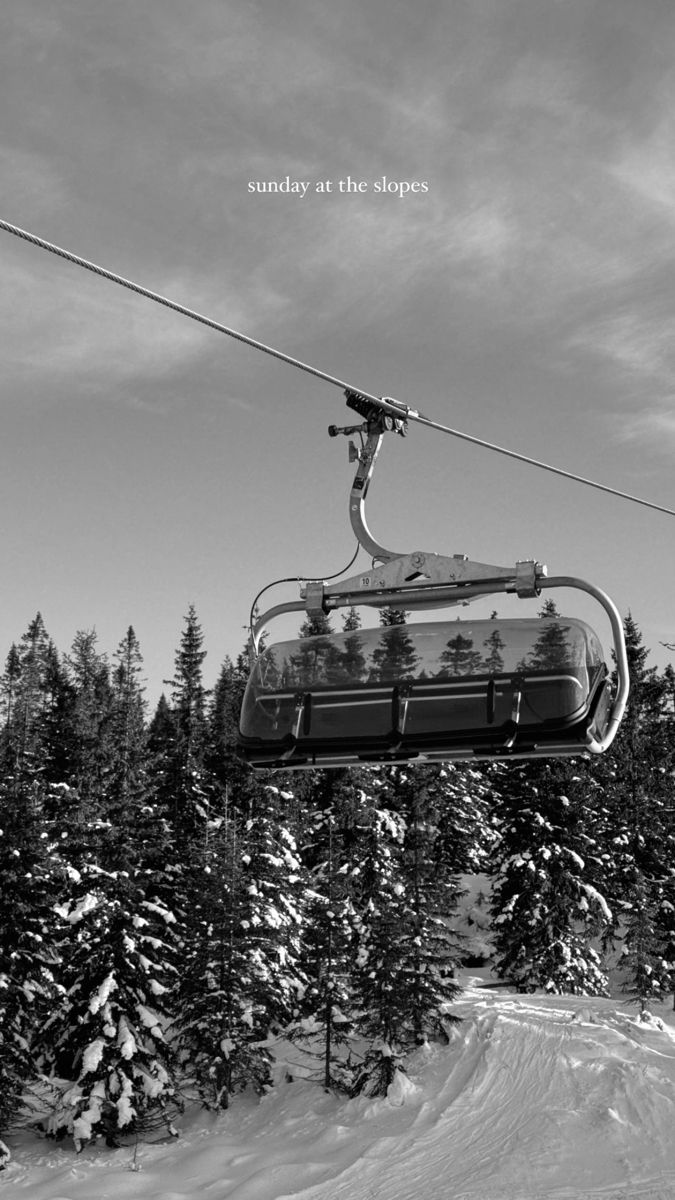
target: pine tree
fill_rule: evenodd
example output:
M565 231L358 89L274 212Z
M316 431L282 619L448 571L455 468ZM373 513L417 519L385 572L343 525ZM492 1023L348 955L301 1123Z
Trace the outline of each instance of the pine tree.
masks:
M228 656L223 663L214 690L208 718L208 730L209 734L207 764L221 788L236 792L244 790L251 772L237 753L237 742L240 714L249 671L248 653L243 650L234 664Z
M302 1021L295 1032L297 1037L317 1048L324 1087L348 1091L352 1088L351 1038L356 1018L352 1002L351 971L356 925L355 901L358 891L358 868L354 855L358 818L358 785L367 773L339 770L316 773L311 806L302 829L302 859L311 879L306 891L307 909L306 931L302 944L302 963L308 981L301 1005Z
M177 1001L178 1014L176 1024L185 1069L193 1076L202 1101L207 1108L218 1110L229 1107L231 1096L254 1080L261 1087L267 1079L269 1060L267 1054L250 1045L250 1022L246 1003L242 1004L241 983L248 976L248 941L242 934L247 911L239 837L235 821L229 813L213 821L210 837L201 849L199 860L191 864L191 903L186 946Z
M429 1036L447 1040L446 1025L456 1020L448 1010L448 1005L461 993L455 977L455 968L461 956L461 947L451 929L451 922L460 892L459 881L453 873L453 851L443 835L442 824L445 801L445 790L437 768L429 768L421 773L414 769L394 768L389 775L393 779L397 804L401 804L406 822L403 864L407 895L402 932L401 948L406 965L406 979L409 997L409 1015L416 1045L422 1044Z
M638 1004L641 1014L648 1012L649 1001L663 1002L672 989L675 975L675 964L672 953L672 917L670 923L670 938L664 938L663 928L659 928L657 915L661 910L662 890L654 886L653 882L636 876L625 901L627 913L625 918L623 952L620 962L625 974L623 989L632 1001Z
M149 847L157 836L157 820L152 806L149 779L149 757L145 724L145 705L142 682L142 657L134 629L130 626L115 655L111 684L111 701L108 727L111 744L111 752L102 783L102 815L107 827L99 859L102 866L115 870L124 869L133 872L146 866L148 857L155 858Z
M4 710L4 721L0 746L4 771L10 774L19 788L39 777L45 779L53 773L55 753L54 734L58 728L55 716L63 702L65 683L55 649L46 632L42 616L38 613L17 645L12 646L7 659L5 672L0 683L0 694Z
M612 935L621 938L627 990L644 1010L650 1000L662 1000L675 986L675 963L672 955L675 902L675 877L672 866L675 843L675 829L672 823L674 746L668 677L647 666L648 653L637 625L629 613L624 625L631 686L626 713L617 737L595 771L603 790L608 886L614 897L615 918Z
M175 660L175 671L171 686L172 745L168 749L165 779L166 796L169 806L169 816L179 841L202 836L205 823L211 814L216 789L214 780L206 765L209 737L207 714L207 692L204 686L202 665L207 653L203 649L203 635L193 604L188 611Z
M62 981L66 999L46 1023L42 1034L45 1047L51 1048L57 1074L72 1080L51 1115L48 1128L54 1136L72 1135L77 1150L101 1134L113 1145L120 1134L139 1133L158 1121L172 1130L171 1117L180 1105L173 1053L166 1035L167 1001L174 984L174 915L158 897L147 898L145 881L124 871L108 872L91 864L81 872L70 871L75 883L70 897L56 908L64 924Z
M493 857L493 928L497 971L525 991L539 987L556 993L607 994L607 979L594 943L613 917L603 891L604 871L594 812L587 803L588 787L581 767L571 759L519 764L504 769L499 777L499 819L502 835Z
M209 839L191 863L187 941L181 973L178 1021L183 1056L192 1064L201 1098L210 1108L228 1108L231 1096L248 1086L261 1093L271 1082L271 1056L266 1044L271 1032L278 1032L296 1016L298 1000L305 986L300 965L300 933L303 923L303 876L293 836L280 819L278 788L268 788L267 802L243 821L230 812L210 823Z
M56 1135L71 1131L78 1147L102 1132L112 1142L119 1133L139 1131L156 1117L167 1121L177 1096L171 1054L163 1032L167 1017L166 999L174 976L173 915L159 896L161 844L166 834L156 817L149 784L140 648L131 627L116 652L112 674L105 656L97 653L95 633L77 634L68 663L71 693L66 725L70 768L70 784L52 784L46 806L54 831L64 881L55 909L61 920L57 941L63 999L43 1027L37 1048L58 1075L72 1082L52 1115L50 1125Z
M24 776L20 786L11 778L0 786L0 1130L6 1129L19 1110L24 1091L37 1076L40 1068L35 1047L38 1033L53 1005L59 1001L59 989L56 977L58 958L54 934L53 907L58 879L58 864L54 861L53 847L43 832L39 798L40 782L31 783Z
M98 652L96 630L79 630L74 638L71 653L66 656L66 665L72 689L72 701L68 721L68 749L70 753L70 777L66 781L77 791L86 824L101 816L102 780L108 769L112 744L110 736L110 713L112 709L112 693L107 656Z
M403 818L378 805L374 796L362 795L361 836L357 861L360 884L352 981L355 1006L362 1012L357 1028L368 1044L362 1067L355 1074L352 1090L374 1096L385 1095L402 1065L409 1043L409 998L399 990L403 973L400 949L401 922L405 885L401 882L404 832ZM375 791L379 790L378 781L374 780Z
M3 778L0 784L0 1128L5 1127L17 1112L23 1090L40 1070L35 1047L37 1034L51 1006L58 1000L59 989L56 977L58 962L52 910L59 884L59 868L46 815L50 770L49 717L52 700L50 664L54 653L39 613L18 645L11 648L2 682L4 720L0 749Z
M437 840L432 797L425 793L417 772L392 768L371 777L371 793L362 795L360 839L355 851L360 889L357 900L355 961L352 973L353 1009L362 1012L356 1027L369 1044L363 1064L355 1079L352 1091L382 1096L403 1066L407 1053L429 1037L447 1039L446 1027L455 1020L447 1007L460 991L453 974L457 958L457 944L446 923L459 893L456 881L444 868L444 855Z

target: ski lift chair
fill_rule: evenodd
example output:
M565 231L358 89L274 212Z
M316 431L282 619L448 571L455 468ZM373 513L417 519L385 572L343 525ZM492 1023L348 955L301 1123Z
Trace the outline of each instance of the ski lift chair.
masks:
M335 584L312 580L301 591L301 600L273 607L251 626L252 669L242 704L238 744L240 754L255 768L343 767L357 764L549 757L602 753L615 737L628 696L628 671L622 623L615 605L599 588L575 577L548 577L546 567L530 559L507 568L469 561L463 554L446 557L422 551L404 555L386 550L374 540L365 521L365 497L384 431L403 432L398 421L349 393L347 402L367 417L365 426L330 430L331 434L363 432L361 455L351 448L359 464L350 495L350 519L360 545L372 556L373 566L367 572ZM616 673L610 673L600 641L589 625L575 617L552 616L514 619L431 621L317 635L261 647L262 632L275 617L294 611L323 616L338 608L361 606L417 611L465 605L478 598L505 592L532 599L548 587L586 591L604 608L613 633Z

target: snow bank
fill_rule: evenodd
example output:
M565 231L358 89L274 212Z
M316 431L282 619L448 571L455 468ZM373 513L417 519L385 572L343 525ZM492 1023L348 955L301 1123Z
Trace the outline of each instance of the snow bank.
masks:
M180 1142L140 1146L136 1159L132 1146L115 1151L89 1146L76 1159L72 1151L30 1138L28 1132L12 1140L13 1158L3 1175L11 1200L197 1200L206 1195L218 1200L398 1200L671 1200L675 1197L675 1038L672 1013L666 1010L644 1021L618 1000L512 994L473 978L455 1011L464 1016L448 1047L425 1046L411 1058L406 1075L397 1075L386 1098L344 1100L309 1082L281 1082L260 1103L246 1096L236 1099L230 1112L215 1117L195 1108L183 1120Z

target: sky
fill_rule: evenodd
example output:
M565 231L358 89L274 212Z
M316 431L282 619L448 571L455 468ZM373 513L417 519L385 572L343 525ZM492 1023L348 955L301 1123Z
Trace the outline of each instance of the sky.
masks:
M369 392L395 397L444 424L672 508L675 435L674 251L675 247L675 9L665 0L358 0L143 0L5 0L0 18L0 218ZM261 587L282 576L321 577L338 572L353 556L347 499L353 473L344 439L329 439L327 426L353 422L340 390L0 231L0 507L4 593L0 616L0 657L39 611L59 650L67 652L78 629L97 629L99 649L112 656L131 624L139 637L151 701L171 675L185 615L193 603L204 633L206 681L244 646L250 604ZM675 657L659 644L675 640L673 517L614 498L415 424L405 438L386 438L368 500L368 522L378 543L401 551L428 550L508 566L526 557L596 584L638 622L654 666ZM557 607L593 621L593 605L565 592ZM271 603L297 598L297 584L266 594Z

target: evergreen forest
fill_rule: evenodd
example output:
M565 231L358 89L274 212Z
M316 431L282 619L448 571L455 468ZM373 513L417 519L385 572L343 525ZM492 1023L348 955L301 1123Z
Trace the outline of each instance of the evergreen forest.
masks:
M521 990L608 995L608 966L619 964L627 999L646 1009L658 1001L672 1002L675 975L675 671L650 668L641 633L630 616L625 624L632 683L628 712L612 748L600 758L424 766L375 766L351 771L253 772L236 756L236 728L249 662L225 660L212 691L205 690L203 633L192 606L178 635L173 674L153 713L147 710L141 648L131 627L112 656L100 650L94 631L78 632L68 653L57 650L38 614L6 656L0 695L0 1131L27 1117L33 1095L49 1101L48 1135L83 1145L101 1135L110 1143L172 1124L188 1097L222 1111L246 1088L262 1094L274 1084L275 1044L296 1041L315 1057L317 1084L352 1095L383 1095L415 1045L452 1038L458 969L472 964L456 918L466 876L488 876L491 966L498 976ZM400 614L384 610L382 624L401 626L389 641L405 661L405 625ZM307 618L302 634L326 633L326 619ZM353 610L343 624L347 633L359 627ZM468 648L449 642L447 660Z

